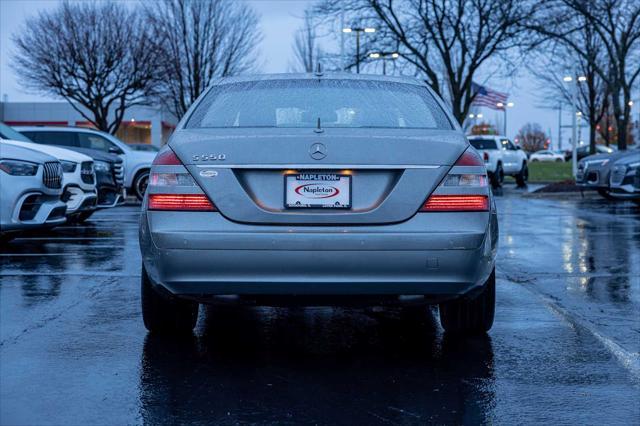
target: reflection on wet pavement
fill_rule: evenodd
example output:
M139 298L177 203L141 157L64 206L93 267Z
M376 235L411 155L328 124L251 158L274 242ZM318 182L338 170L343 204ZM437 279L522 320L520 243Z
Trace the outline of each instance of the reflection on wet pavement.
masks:
M507 188L498 199L501 231L496 324L488 337L462 340L443 335L435 310L397 309L374 310L325 308L209 308L203 310L193 337L178 339L147 335L140 320L138 287L140 258L137 237L137 206L99 212L87 226L65 226L43 235L26 237L0 249L0 424L102 424L371 423L468 424L489 423L630 424L640 419L640 372L637 355L640 348L640 211L628 203L613 204L593 199L529 199Z

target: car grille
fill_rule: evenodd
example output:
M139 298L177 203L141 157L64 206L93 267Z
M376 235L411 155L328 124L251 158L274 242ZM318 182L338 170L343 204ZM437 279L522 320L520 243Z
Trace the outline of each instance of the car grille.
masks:
M120 161L121 162L114 163L113 166L113 172L115 181L117 185L123 185L124 181L124 168L122 162Z
M615 166L612 171L611 174L610 181L611 179L611 184L617 185L621 184L624 179L626 172L626 166Z
M95 182L95 177L93 165L93 162L83 162L81 165L81 180L85 183L90 184L94 184Z
M58 189L62 187L63 171L61 164L58 162L44 162L43 182L46 187L54 189Z

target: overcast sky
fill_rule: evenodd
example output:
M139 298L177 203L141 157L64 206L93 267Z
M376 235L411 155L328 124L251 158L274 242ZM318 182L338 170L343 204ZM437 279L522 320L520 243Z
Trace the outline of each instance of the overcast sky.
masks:
M261 28L264 38L260 49L263 73L287 72L293 55L292 42L295 31L302 25L302 18L305 8L313 2L309 0L253 0L247 2L261 15ZM35 102L52 100L39 95L24 93L13 71L9 66L9 59L13 50L11 34L19 30L25 19L41 10L53 9L57 6L57 0L0 0L0 94L8 96L9 101ZM520 75L511 81L495 78L488 80L487 85L498 91L509 92L510 96L509 100L515 103L515 107L509 110L507 135L511 137L527 122L538 122L546 133L551 130L552 141L557 140L557 111L537 107L543 104L543 100L535 97L535 87L525 70L521 70ZM495 113L489 110L481 110L485 117L493 117ZM568 143L568 133L564 134L564 145ZM563 119L567 124L570 117L567 113Z

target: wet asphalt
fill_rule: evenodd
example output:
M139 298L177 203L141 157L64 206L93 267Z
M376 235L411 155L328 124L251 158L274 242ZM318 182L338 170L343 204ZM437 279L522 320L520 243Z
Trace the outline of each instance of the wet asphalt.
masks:
M147 335L141 320L139 302L140 257L137 236L139 206L131 205L97 213L85 226L63 226L45 234L18 239L0 248L0 424L225 424L248 423L307 424L476 424L481 423L640 424L640 209L627 201L614 203L591 197L530 198L509 187L497 199L501 232L497 271L497 309L495 325L488 336L462 340L444 335L438 323L436 310L371 310L336 308L210 308L202 311L194 336L180 339Z

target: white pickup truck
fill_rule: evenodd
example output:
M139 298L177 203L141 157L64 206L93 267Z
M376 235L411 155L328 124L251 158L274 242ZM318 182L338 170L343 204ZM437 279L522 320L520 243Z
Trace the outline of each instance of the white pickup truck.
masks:
M518 186L525 186L528 179L528 164L527 156L521 148L513 144L510 140L503 136L493 135L469 135L467 137L470 143L480 154L483 157L489 178L493 187L496 188L501 186L505 175L514 177Z

